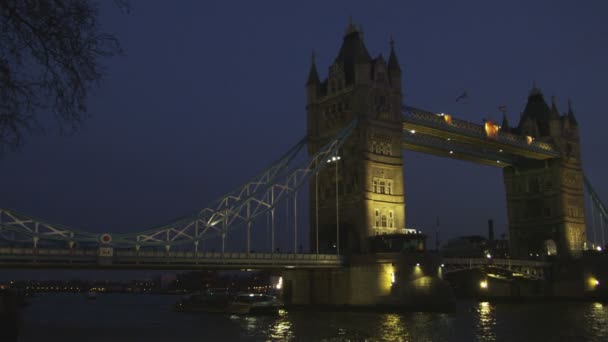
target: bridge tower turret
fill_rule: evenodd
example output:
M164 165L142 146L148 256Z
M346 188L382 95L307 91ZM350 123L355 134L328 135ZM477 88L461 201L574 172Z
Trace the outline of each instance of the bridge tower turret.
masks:
M401 149L402 126L401 121L402 94L401 87L401 72L392 41L388 66L381 54L375 58L371 57L364 43L362 30L350 22L346 30L338 55L330 66L327 78L319 80L313 63L307 86L308 150L312 155L355 117L360 124L340 151L339 160L330 160L327 166L310 184L310 199L311 245L314 253L316 247L318 222L319 251L326 253L336 252L338 236L340 254L366 253L370 251L369 237L374 235L401 233L405 227L405 200L403 186L403 165ZM338 170L338 192L336 195L336 166ZM336 232L339 221L339 234Z
M503 173L506 191L509 222L510 248L513 257L527 257L541 255L557 255L561 257L579 257L586 241L582 164L580 154L580 142L577 123L570 105L568 114L560 115L554 98L550 109L546 103L539 88L533 87L518 127L512 130L517 134L529 136L535 140L551 143L560 153L560 157L544 161L537 161L524 159L520 160L510 167L505 168Z

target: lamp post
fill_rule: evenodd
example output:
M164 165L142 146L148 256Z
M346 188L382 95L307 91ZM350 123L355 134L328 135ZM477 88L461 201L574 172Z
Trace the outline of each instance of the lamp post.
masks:
M335 163L335 177L336 197L336 254L340 255L340 247L339 224L339 190L338 169L339 161L341 157L336 155L330 158L332 159L328 159L328 163L336 162Z

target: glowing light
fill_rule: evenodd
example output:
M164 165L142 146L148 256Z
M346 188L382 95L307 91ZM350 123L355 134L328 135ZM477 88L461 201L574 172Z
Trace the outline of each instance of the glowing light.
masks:
M278 281L275 287L276 287L277 290L281 290L282 288L283 282L283 278L281 277L279 277Z
M447 114L444 114L443 117L445 122L450 125L452 124L452 119L451 115Z
M501 163L500 160L495 161L498 163Z
M490 253L487 253L486 256L488 259L491 259L492 257Z
M488 284L486 280L484 280L480 282L480 288L485 289L489 288L488 287Z
M416 131L412 129L413 130L410 130L411 135L412 134L415 134L416 132Z
M526 136L526 141L529 146L532 142L533 142L534 138L530 136Z
M391 284L394 284L395 282L395 273L391 273Z
M450 149L449 154L453 154L453 151L451 150Z
M447 141L451 141L451 138L447 138Z
M443 264L441 264L442 269L444 267L446 266Z
M484 127L487 137L492 138L496 138L500 129L498 125L494 124L491 120L487 120L484 125Z
M504 151L501 149L498 151L502 153Z
M596 249L599 253L600 252L602 251L602 247L601 246L597 246Z
M420 267L420 263L416 263L416 267Z
M594 276L590 276L587 281L588 283L588 288L593 290L594 289L598 286L600 285L600 281L596 278Z

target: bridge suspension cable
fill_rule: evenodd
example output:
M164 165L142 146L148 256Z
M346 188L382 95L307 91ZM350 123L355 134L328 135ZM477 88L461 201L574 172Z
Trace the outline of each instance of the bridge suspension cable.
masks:
M247 182L214 201L208 206L191 215L180 218L170 223L142 231L132 233L112 234L108 241L102 241L103 235L109 235L76 230L62 225L48 223L42 220L10 210L0 208L0 239L19 244L30 244L36 249L40 244L67 243L71 249L74 245L97 246L104 244L114 247L133 248L137 251L143 247L160 246L169 251L173 245L192 245L196 254L200 242L218 236L222 238L222 253L227 234L242 225L246 225L247 254L250 250L251 226L254 219L270 215L272 247L274 252L274 218L277 205L291 196L296 196L296 191L305 184L311 176L315 176L327 166L326 160L336 155L357 124L356 118L336 134L332 140L303 162L298 162L296 157L306 148L306 139L302 139L285 153L281 158ZM294 235L297 235L297 225L294 225ZM297 249L297 239L293 246Z
M601 248L604 248L606 245L606 238L604 225L608 225L608 211L586 175L584 175L584 183L585 189L589 195L591 202L591 227L593 231L594 243L599 245L598 238L601 238ZM599 218L600 232L599 236L597 236L596 231L596 225L595 212L597 212Z

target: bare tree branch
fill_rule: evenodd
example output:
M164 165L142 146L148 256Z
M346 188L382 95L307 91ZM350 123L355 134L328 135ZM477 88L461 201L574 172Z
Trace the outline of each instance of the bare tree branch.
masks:
M0 152L6 148L16 148L22 144L27 133L43 129L37 116L44 112L52 112L62 128L67 127L75 128L79 126L86 111L86 99L91 86L101 80L103 73L99 61L101 57L109 57L122 52L119 42L113 35L101 32L98 22L98 8L92 0L0 0ZM115 4L126 12L130 11L129 0L114 0Z

